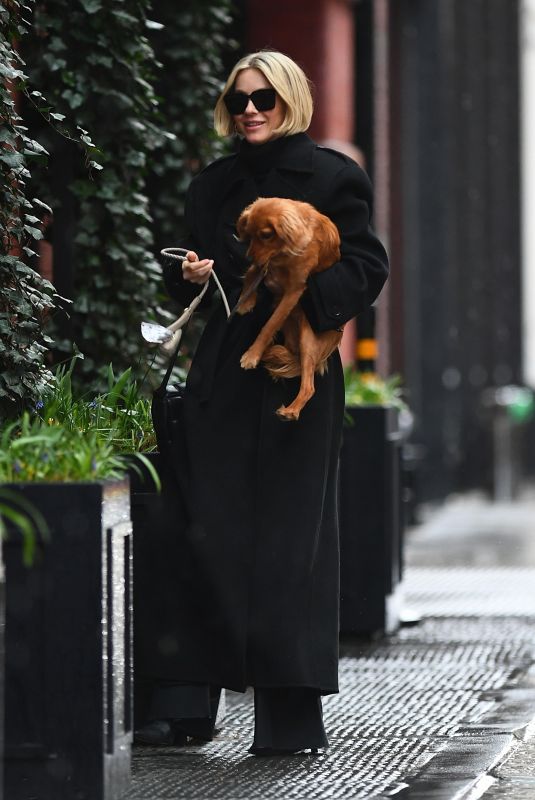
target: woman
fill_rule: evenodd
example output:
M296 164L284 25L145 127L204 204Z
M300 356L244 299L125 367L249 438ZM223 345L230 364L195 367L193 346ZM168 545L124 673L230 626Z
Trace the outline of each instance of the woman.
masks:
M294 752L328 746L321 713L321 695L338 691L338 590L337 467L344 407L343 377L338 352L331 355L326 375L316 377L316 392L295 423L282 423L274 411L296 395L299 378L274 382L263 368L244 371L239 361L272 311L272 296L262 286L254 312L227 321L221 302L216 301L189 371L184 407L186 425L189 520L187 565L181 587L187 586L188 621L183 621L177 682L204 687L206 708L206 686L243 691L249 685L255 689L255 736L251 752L257 755ZM301 303L314 330L336 329L374 302L388 274L386 251L370 230L371 188L366 174L348 157L316 145L306 134L314 108L308 82L300 67L282 53L266 51L246 56L233 68L215 108L215 129L219 135L240 137L239 153L213 162L191 182L185 212L190 235L183 244L189 251L181 270L173 265L164 268L168 293L186 305L215 270L232 305L237 301L247 265L246 245L236 240L235 224L242 210L259 196L277 196L309 202L335 222L341 235L341 261L310 279ZM175 711L175 731L191 732L181 714Z

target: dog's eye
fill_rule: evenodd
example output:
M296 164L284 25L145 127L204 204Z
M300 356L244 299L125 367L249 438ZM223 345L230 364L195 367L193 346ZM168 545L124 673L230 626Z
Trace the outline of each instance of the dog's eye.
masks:
M272 238L274 234L274 230L264 230L259 232L259 238L263 240L268 240Z

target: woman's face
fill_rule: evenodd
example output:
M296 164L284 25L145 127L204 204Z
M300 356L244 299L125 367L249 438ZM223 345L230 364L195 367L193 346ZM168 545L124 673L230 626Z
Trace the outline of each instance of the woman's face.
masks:
M277 94L275 107L267 111L258 111L250 98L244 113L232 116L237 130L250 144L261 144L275 138L274 132L283 122L285 115L283 102ZM244 92L248 95L258 89L271 88L271 85L261 71L255 68L247 68L239 72L234 87L236 91Z

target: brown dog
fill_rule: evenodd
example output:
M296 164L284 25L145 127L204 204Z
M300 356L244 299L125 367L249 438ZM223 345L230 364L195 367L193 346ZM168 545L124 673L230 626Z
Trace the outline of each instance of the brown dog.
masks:
M301 376L300 392L288 407L283 406L276 411L282 420L297 420L302 409L314 393L314 372L324 373L327 359L340 343L342 329L314 334L302 309L298 304L309 275L327 269L340 259L340 238L337 228L330 219L319 213L311 204L282 198L259 198L242 212L237 223L238 235L242 241L251 241L247 253L253 263L244 276L244 285L237 306L237 313L244 314L254 309L257 297L255 288L263 277L266 286L275 296L276 305L273 313L251 346L243 355L240 364L245 369L252 369L262 362L273 378ZM275 335L281 329L284 335L284 345L272 344Z

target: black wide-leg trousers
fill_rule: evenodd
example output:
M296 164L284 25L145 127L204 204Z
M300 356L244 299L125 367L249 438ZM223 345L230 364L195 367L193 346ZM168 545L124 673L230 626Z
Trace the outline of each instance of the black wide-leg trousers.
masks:
M256 753L266 750L297 751L310 748L315 749L329 746L324 728L320 693L314 690L298 688L255 688L254 700L255 712L255 727L254 740L249 752Z
M264 750L285 750L289 751L328 747L328 742L323 723L321 696L316 690L299 688L254 688L255 727L254 740L249 752L253 753ZM207 740L213 737L221 689L204 685L191 685L161 684L154 690L147 720L171 719L177 729L190 736Z

